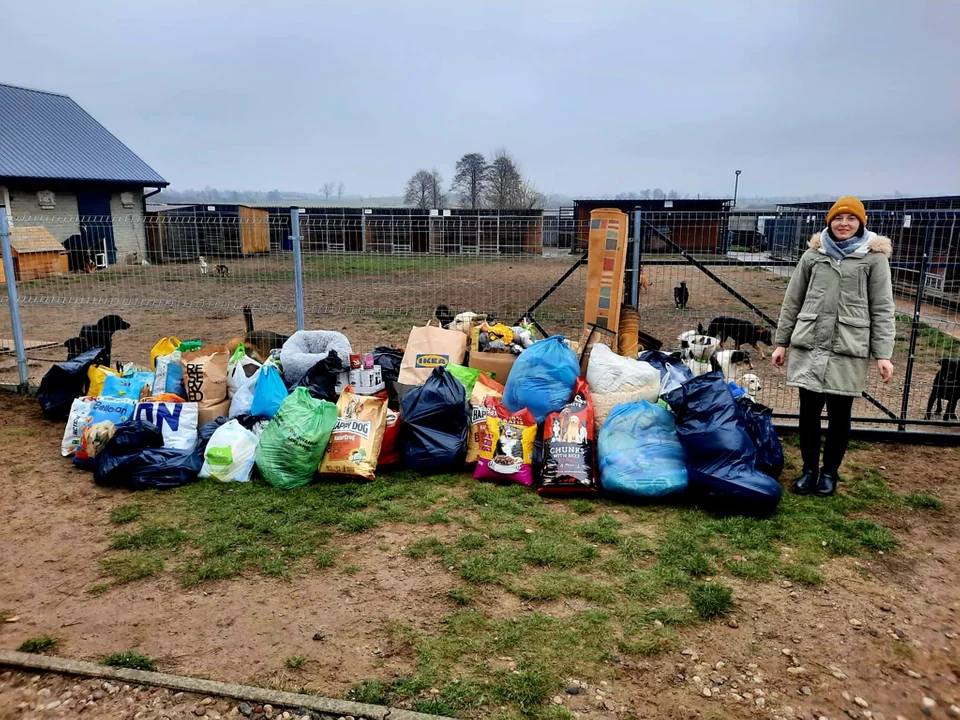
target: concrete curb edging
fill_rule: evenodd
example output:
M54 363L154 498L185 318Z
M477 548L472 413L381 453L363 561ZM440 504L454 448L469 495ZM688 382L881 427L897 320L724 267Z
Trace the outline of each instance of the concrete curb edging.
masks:
M272 690L245 685L234 684L162 673L111 667L84 661L30 654L0 649L0 665L14 669L44 671L161 687L180 692L187 692L233 699L261 704L269 704L280 707L301 708L338 717L351 716L368 720L453 720L447 718L383 706L352 702L331 698Z

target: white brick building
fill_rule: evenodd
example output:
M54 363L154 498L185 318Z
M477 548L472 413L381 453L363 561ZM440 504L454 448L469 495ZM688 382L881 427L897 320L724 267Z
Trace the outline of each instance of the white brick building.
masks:
M10 225L43 226L59 240L74 249L80 247L106 254L112 264L129 252L138 252L144 258L146 241L144 227L145 197L169 184L164 179L71 99L67 96L0 84L0 207L5 208Z

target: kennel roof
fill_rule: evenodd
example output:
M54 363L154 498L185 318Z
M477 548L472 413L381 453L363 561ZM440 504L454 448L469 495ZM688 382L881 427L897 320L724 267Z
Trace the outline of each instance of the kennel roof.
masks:
M165 188L169 183L74 101L65 95L0 84L0 169L0 178L63 179L122 183Z

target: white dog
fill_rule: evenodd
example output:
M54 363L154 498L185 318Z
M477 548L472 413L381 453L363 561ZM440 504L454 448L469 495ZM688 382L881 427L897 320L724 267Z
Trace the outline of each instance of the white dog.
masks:
M744 388L747 394L751 396L755 396L762 391L763 387L761 379L756 375L752 373L748 373L741 376L737 382L737 384Z
M199 256L199 262L200 274L205 277L208 273L208 265L206 261L204 256Z

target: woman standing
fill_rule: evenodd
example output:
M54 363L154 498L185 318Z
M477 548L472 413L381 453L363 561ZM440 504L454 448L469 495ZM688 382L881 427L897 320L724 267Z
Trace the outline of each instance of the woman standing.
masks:
M772 359L775 366L782 367L786 361L786 347L791 347L786 384L799 388L800 404L799 428L803 470L794 487L795 493L828 496L835 492L838 471L850 439L852 400L862 394L871 357L875 359L881 379L886 383L893 378L892 356L895 338L895 320L889 257L892 251L891 240L866 229L867 217L863 203L854 197L842 197L826 213L827 228L812 237L790 280L781 310ZM821 413L826 404L828 425L821 468L820 463Z

